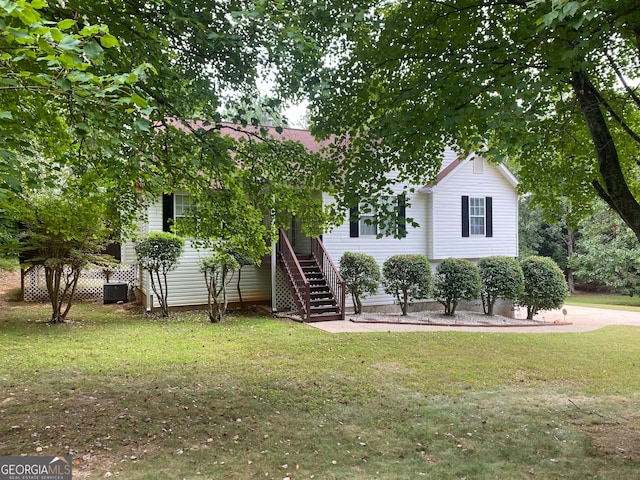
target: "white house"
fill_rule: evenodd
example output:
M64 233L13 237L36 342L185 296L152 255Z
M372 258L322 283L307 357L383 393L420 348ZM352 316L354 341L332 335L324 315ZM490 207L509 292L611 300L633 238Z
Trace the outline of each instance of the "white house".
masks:
M517 180L504 165L492 165L479 156L459 157L449 148L443 154L442 168L434 185L415 185L414 191L399 206L400 214L419 222L419 227L407 226L407 236L401 239L389 237L377 238L376 229L362 218L357 222L350 221L353 211L346 214L343 224L324 234L321 241L305 237L295 220L287 233L283 232L277 250L259 267L243 267L241 290L244 302L269 304L274 311L298 309L306 321L344 318L344 294L339 277L333 271L344 251L367 253L373 256L380 266L392 255L403 253L425 254L431 262L434 270L439 262L448 257L466 258L474 261L490 255L518 256L518 197L516 192ZM207 291L203 278L198 269L198 260L204 253L193 248L188 242L178 268L169 275L169 305L173 307L207 304ZM184 202L180 192L157 200L148 210L148 220L141 228L141 233L168 230L168 219L181 215ZM301 141L309 149L316 150L321 147L306 130L284 129L283 138ZM393 299L380 288L377 294L366 298L362 304L367 307L393 304ZM140 272L139 288L149 310L155 305L146 273ZM126 243L122 253L124 263L136 261L132 243ZM230 303L238 300L233 281L228 291ZM401 195L403 185L396 185L396 194ZM325 194L324 200L329 203L332 199Z

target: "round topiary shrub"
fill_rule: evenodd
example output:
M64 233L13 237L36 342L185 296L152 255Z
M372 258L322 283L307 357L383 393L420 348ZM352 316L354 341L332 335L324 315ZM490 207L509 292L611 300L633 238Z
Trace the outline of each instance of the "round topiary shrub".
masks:
M361 253L345 252L340 260L340 273L346 284L347 291L351 294L355 313L358 314L362 312L362 299L367 295L374 295L380 282L380 269L377 263L373 257L369 255Z
M403 254L390 257L383 265L383 284L386 293L393 295L397 302L401 308L403 317L407 315L407 309L411 301L419 299L425 299L429 297L432 285L432 279L431 268L428 260L424 255L414 254Z
M459 300L472 300L478 298L480 295L481 282L477 267L471 262L465 259L453 258L447 258L437 267L436 274L434 292L435 299L445 307L445 315L454 316Z
M147 235L142 237L134 247L138 264L150 273L151 286L161 307L162 316L169 317L168 302L168 289L167 276L168 272L177 268L179 259L183 252L185 244L184 238L168 232L152 232Z
M488 315L493 315L495 302L498 298L502 298L506 300L516 301L522 291L524 280L522 270L518 261L514 258L503 256L489 256L481 259L478 263L478 268L482 285L481 294L483 305L484 313Z
M567 284L563 273L554 261L550 258L546 257L533 256L525 259L521 262L521 266L524 278L524 290L518 301L519 304L527 307L527 318L532 319L535 314L542 310L547 310L560 308L563 304L567 294Z

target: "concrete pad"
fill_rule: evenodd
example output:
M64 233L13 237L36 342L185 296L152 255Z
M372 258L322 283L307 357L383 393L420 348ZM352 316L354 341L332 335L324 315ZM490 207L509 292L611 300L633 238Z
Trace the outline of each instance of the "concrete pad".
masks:
M421 332L450 331L512 333L564 333L592 331L609 325L620 325L640 327L640 312L633 312L566 305L564 309L567 315L563 314L563 309L541 312L533 318L544 322L544 325L534 326L505 327L497 326L446 326L410 325L383 323L357 323L346 320L308 323L309 326L332 333L399 332ZM526 318L526 311L521 311L516 314L516 318ZM569 324L560 324L555 322L569 322Z

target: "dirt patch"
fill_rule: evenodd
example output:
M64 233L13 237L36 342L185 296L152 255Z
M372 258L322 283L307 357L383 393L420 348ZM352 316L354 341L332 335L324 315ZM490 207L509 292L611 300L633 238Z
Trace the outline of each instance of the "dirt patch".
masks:
M20 270L16 270L11 272L0 271L0 307L7 307L9 302L14 302L19 300L20 292Z
M640 461L640 414L631 416L620 421L596 423L587 425L576 425L591 436L594 455L605 456L613 456L635 461Z

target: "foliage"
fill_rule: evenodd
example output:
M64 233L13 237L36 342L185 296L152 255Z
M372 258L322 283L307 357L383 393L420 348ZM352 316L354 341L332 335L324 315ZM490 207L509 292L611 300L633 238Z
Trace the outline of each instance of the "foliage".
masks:
M237 278L236 289L238 294L238 298L240 309L242 310L244 309L244 305L241 288L241 278L242 268L245 266L255 265L259 265L259 261L257 261L248 254L244 253L235 247L230 247L229 252L238 263L237 274Z
M52 310L50 323L63 323L72 306L80 274L88 264L108 264L114 262L113 258L100 254L109 243L113 231L107 227L109 216L109 208L100 192L84 191L75 185L65 190L53 190L38 194L23 195L13 198L6 211L13 218L20 223L21 229L14 247L23 259L26 267L43 266L47 290Z
M554 261L547 257L532 256L522 260L521 264L524 280L524 286L522 294L518 300L518 304L527 307L527 318L530 319L541 310L549 310L561 307L567 295L567 286L566 281L562 272Z
M534 200L549 213L561 210L563 198L569 198L575 219L587 215L596 194L607 201L640 238L640 188L637 159L640 152L640 97L636 94L640 69L637 3L633 0L549 0L482 2L476 0L391 2L371 0L369 9L362 15L360 2L345 2L345 8L354 10L352 32L335 36L327 50L329 59L321 69L307 72L313 130L327 138L335 134L335 152L344 159L345 171L357 173L345 181L345 188L356 197L364 191L376 190L386 171L397 170L399 180L412 179L414 184L423 184L436 178L444 145L454 145L459 152L476 151L496 163L511 157L518 165L522 191L532 192Z
M431 292L433 279L432 278L431 268L428 260L424 255L414 254L401 254L392 256L385 261L383 265L383 278L382 282L386 293L393 295L396 301L400 306L402 311L402 315L406 317L409 304L414 300L424 299L428 298Z
M111 50L119 52L120 42L98 18L94 24L74 15L54 19L45 1L3 1L0 5L0 51L0 79L2 107L0 114L0 133L4 139L0 154L0 201L27 186L33 188L44 180L51 182L41 167L43 155L63 157L75 148L71 139L86 140L92 121L105 125L112 114L119 116L120 128L126 124L134 128L145 124L142 115L147 115L152 111L146 100L133 90L133 84L155 69L145 61L131 63L119 70L105 70ZM122 114L131 117L130 121L123 120ZM97 141L101 138L97 134L92 140Z
M480 297L480 288L481 284L478 269L473 263L466 259L452 258L447 258L440 263L436 270L434 293L434 298L445 307L445 315L451 316L455 315L456 308L460 300L472 300Z
M228 303L226 289L228 283L231 279L232 272L239 271L241 267L235 256L231 253L223 249L219 249L212 255L201 259L200 264L200 272L203 273L208 292L208 314L210 322L216 323L221 321L227 309ZM222 295L222 303L220 300L220 295Z
M254 104L257 79L272 75L279 70L286 71L289 80L308 65L322 63L321 51L315 52L314 41L325 42L321 25L313 37L300 37L285 16L299 13L298 8L307 1L296 2L292 11L254 0L159 2L89 2L78 0L51 2L4 1L0 6L0 45L4 53L0 60L1 97L0 130L5 141L0 159L0 195L8 195L25 185L54 184L51 174L61 168L71 168L76 175L99 182L114 199L118 199L124 222L131 223L142 202L191 183L206 204L204 191L213 184L232 194L223 214L208 205L200 209L201 219L211 225L234 218L246 227L239 233L252 241L252 258L259 258L258 247L274 233L260 228L261 214L278 204L282 215L310 211L308 228L320 230L336 216L325 213L316 194L318 185L327 185L325 168L335 168L328 162L306 162L307 168L296 168L301 147L280 147L279 126L270 133L255 127L243 142L223 138L222 110L241 128L258 125L260 118L241 106ZM350 17L350 12L339 13L331 4L314 7L313 18L333 29L330 19ZM276 117L283 98L261 98L262 113ZM248 203L254 190L261 192L260 202ZM247 165L246 171L237 176L236 165ZM258 165L256 152L265 157Z
M575 274L581 279L607 285L622 293L632 296L640 294L640 247L634 233L601 202L593 215L581 223L582 238L578 241L576 252L570 259L571 264L575 270Z
M235 140L230 135L219 139L215 152L208 152L195 142L190 145L191 153L201 158L197 171L185 164L174 184L190 194L191 207L179 226L181 232L194 240L194 246L207 248L221 242L231 245L251 263L258 264L262 257L270 252L270 245L277 239L278 229L290 226L292 214L301 219L303 231L311 236L317 236L326 231L328 225L340 223L344 216L332 206L323 205L321 191L331 193L333 189L331 177L327 176L326 168L334 161L317 153L307 151L301 143L288 140L286 135L281 138L274 128L262 130L249 127L237 130L232 126L225 126L224 130L234 134ZM184 155L187 162L190 155Z
M493 315L495 302L499 298L514 301L519 297L522 292L524 284L523 272L518 260L510 257L500 256L491 256L480 259L478 263L478 269L482 284L481 295L485 314L489 315Z
M519 202L519 246L520 258L525 258L533 255L551 257L565 273L570 293L575 292L574 283L574 274L568 260L574 252L576 244L581 234L580 225L572 215L570 205L566 199L561 199L562 208L558 208L555 212L546 214L542 208L534 206L531 197L527 196Z
M178 262L184 248L185 242L183 238L168 232L152 232L141 238L135 245L135 249L137 260L141 267L149 272L152 289L160 305L162 316L169 317L167 274L178 266Z
M363 253L345 252L340 259L339 267L341 275L346 284L347 291L351 294L354 307L354 311L357 315L362 312L362 299L367 295L372 295L376 293L381 278L379 266L373 257Z

